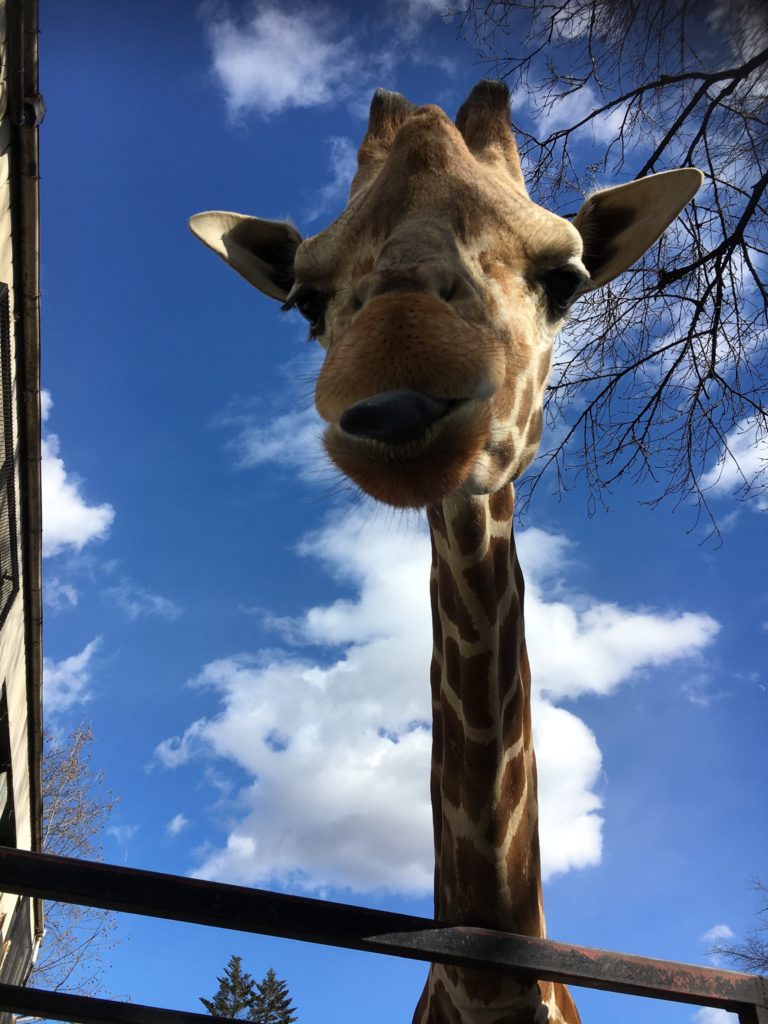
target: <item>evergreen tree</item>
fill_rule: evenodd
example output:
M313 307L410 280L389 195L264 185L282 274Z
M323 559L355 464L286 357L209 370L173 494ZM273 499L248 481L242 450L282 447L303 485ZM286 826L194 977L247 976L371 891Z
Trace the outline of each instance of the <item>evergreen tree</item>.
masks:
M256 996L253 977L242 969L240 956L231 955L223 976L218 978L219 988L211 1000L199 996L200 1000L211 1015L232 1018L249 1019Z
M278 979L273 968L270 968L262 981L256 984L257 991L251 1007L251 1020L259 1024L291 1024L299 1019L294 1014L295 1009L289 996L286 982Z

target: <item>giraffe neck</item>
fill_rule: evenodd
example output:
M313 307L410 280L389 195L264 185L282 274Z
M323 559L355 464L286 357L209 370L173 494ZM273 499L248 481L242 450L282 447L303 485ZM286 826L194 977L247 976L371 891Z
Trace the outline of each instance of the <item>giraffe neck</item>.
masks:
M531 723L530 680L523 624L523 580L516 556L512 529L513 493L511 485L490 496L451 498L428 510L433 552L431 591L434 643L432 667L433 734L432 795L435 842L435 916L441 920L540 936L546 934L542 907L535 761ZM563 987L522 982L496 973L434 965L414 1019L419 1024L538 1024L549 1021L579 1021ZM567 1003L571 1016L562 1015Z

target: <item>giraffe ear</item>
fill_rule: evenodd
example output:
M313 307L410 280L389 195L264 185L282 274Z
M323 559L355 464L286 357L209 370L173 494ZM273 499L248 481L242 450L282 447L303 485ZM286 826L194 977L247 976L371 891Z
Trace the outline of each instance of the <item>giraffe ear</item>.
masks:
M583 262L592 277L587 290L604 285L627 269L648 250L696 193L703 181L703 173L694 167L663 172L595 193L586 200L573 221L584 242Z
M288 222L271 221L223 211L208 211L191 216L188 226L198 238L260 291L275 299L284 301L294 282L294 256L303 236Z

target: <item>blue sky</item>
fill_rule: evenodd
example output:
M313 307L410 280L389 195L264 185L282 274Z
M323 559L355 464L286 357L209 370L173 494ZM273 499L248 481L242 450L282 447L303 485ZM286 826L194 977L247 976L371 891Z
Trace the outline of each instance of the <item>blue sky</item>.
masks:
M95 762L122 799L104 842L105 860L430 915L431 846L428 795L428 546L422 517L374 513L325 467L310 399L321 352L306 343L306 326L251 289L194 240L185 223L198 210L229 209L271 218L292 217L304 235L320 230L342 207L371 92L380 85L454 111L484 70L433 1L394 0L374 6L337 4L311 10L292 4L42 2L41 85L49 108L41 133L45 540L46 723L58 732L92 720ZM587 517L587 494L577 487L558 503L540 488L521 537L536 704L547 917L552 938L671 959L706 963L707 934L742 936L754 919L749 879L766 876L766 653L765 510L732 499L728 472L711 496L724 530L722 547L704 542L691 508L644 508L642 488L623 486L610 495L611 510ZM105 987L137 1002L196 1010L232 952L256 978L273 966L287 980L303 1024L409 1021L426 971L423 965L123 916ZM721 1014L576 990L585 1021L718 1022Z

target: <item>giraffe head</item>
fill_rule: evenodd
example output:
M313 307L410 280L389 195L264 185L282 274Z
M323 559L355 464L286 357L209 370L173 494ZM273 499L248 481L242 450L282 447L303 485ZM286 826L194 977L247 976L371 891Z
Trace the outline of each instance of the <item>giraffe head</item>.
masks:
M419 508L456 493L491 493L519 475L532 460L540 441L543 403L554 338L574 300L621 274L650 247L698 189L703 175L692 167L658 174L591 195L571 222L544 209L528 198L510 125L507 88L499 82L483 81L474 88L453 121L437 106L416 107L398 94L377 90L346 209L327 229L305 240L291 224L218 211L196 214L189 223L195 234L259 290L301 313L327 354L316 385L316 407L326 423L325 446L333 462L368 494L394 506Z

